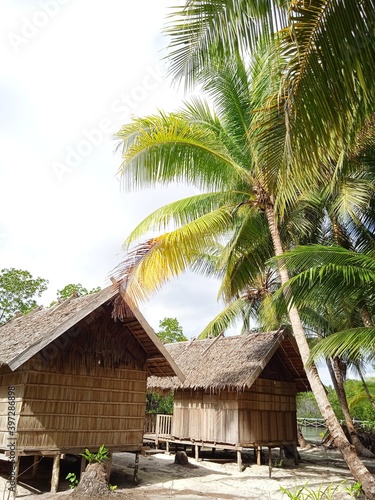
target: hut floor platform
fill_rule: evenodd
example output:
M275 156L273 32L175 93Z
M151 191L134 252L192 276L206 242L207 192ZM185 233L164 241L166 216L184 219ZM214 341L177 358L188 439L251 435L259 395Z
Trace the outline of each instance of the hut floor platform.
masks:
M177 452L180 448L186 451L189 447L196 460L200 460L200 454L202 449L210 449L214 454L216 450L226 450L236 452L237 458L237 463L239 471L243 471L242 458L242 453L253 451L258 466L264 463L264 452L266 448L268 451L269 477L271 477L272 463L272 449L280 449L280 460L287 454L293 457L297 466L299 457L297 447L297 442L273 442L240 444L212 442L192 440L188 438L178 438L174 436L158 435L155 433L144 433L144 447L152 446L156 451L168 453L173 452Z

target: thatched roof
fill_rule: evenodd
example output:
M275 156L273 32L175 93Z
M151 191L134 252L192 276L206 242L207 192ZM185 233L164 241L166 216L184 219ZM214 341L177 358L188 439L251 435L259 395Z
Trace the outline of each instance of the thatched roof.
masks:
M16 369L65 333L76 328L79 323L91 324L103 316L105 310L107 317L109 307L113 312L113 306L122 302L124 307L120 318L113 318L113 322L119 329L119 323L123 324L145 351L147 360L147 370L151 375L166 376L175 376L184 379L178 367L143 316L131 300L126 294L121 298L118 284L114 284L96 293L85 296L70 298L49 308L38 308L26 315L17 317L0 327L0 366L6 365L12 370Z
M148 382L149 389L159 389L164 390L182 388L196 389L201 388L206 389L243 388L250 387L267 366L273 356L277 357L278 366L285 368L288 378L296 383L298 392L309 390L309 384L307 380L302 361L293 337L287 329L275 332L251 334L231 337L217 337L213 339L199 340L169 344L166 347L186 377L183 383L175 377L168 377L163 379L156 377L149 377Z

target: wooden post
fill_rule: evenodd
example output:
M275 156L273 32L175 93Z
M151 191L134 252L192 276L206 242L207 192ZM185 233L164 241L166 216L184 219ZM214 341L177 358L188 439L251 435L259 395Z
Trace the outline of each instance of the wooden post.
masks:
M261 446L258 445L257 448L257 465L260 466L261 464Z
M32 469L32 478L35 478L37 473L39 462L39 457L38 455L34 455L34 457Z
M242 471L242 455L241 450L237 450L237 461L238 469L241 473Z
M19 455L13 463L12 462L13 470L14 484L13 495L14 500L17 496L17 489L18 477L20 462L20 458Z
M197 445L195 445L195 460L198 461L199 459L199 446Z
M135 484L139 483L138 482L138 478L139 460L139 452L136 452L135 457L135 461L134 474L133 479Z
M269 478L271 478L272 470L272 451L271 447L268 447L268 458L269 474Z
M54 456L51 483L51 493L57 493L59 484L60 463L60 454Z
M80 469L80 477L81 477L83 472L85 471L86 467L86 458L82 456L81 458Z
M295 465L298 465L299 461L298 456L298 452L296 443L293 443L293 449L294 459Z
M166 454L170 454L169 447L169 441L166 441Z
M111 451L109 454L109 458L107 462L107 480L109 483L110 478L112 465L113 459L113 454Z

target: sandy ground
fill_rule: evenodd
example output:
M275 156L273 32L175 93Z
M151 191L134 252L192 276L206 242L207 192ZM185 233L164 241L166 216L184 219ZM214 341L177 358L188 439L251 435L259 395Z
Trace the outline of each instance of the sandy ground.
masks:
M207 450L202 453L202 459L197 461L189 455L189 464L185 466L174 464L174 456L161 453L151 453L140 457L139 468L139 482L136 486L133 482L134 454L126 453L114 454L110 483L117 486L116 490L109 496L114 500L166 500L178 498L185 500L231 500L250 499L269 500L287 499L288 495L282 492L281 487L294 491L298 488L306 484L309 489L320 490L326 489L330 485L338 487L334 498L344 500L352 498L344 489L354 483L351 474L337 451L320 447L314 447L310 449L299 450L301 462L296 466L293 460L284 459L280 465L278 449L273 458L274 465L270 479L268 465L256 466L252 450L243 456L244 470L240 472L235 461L235 454L227 452L216 452L214 456ZM56 494L48 494L51 469L50 459L43 459L40 465L37 479L31 479L29 470L22 474L19 480L17 498L28 500L67 500L72 491L65 479L67 473L74 471L78 464L62 461L60 491ZM8 491L6 490L9 464L2 461L0 465L0 500L9 500ZM375 473L375 459L364 461L371 471ZM25 463L23 470L30 465Z

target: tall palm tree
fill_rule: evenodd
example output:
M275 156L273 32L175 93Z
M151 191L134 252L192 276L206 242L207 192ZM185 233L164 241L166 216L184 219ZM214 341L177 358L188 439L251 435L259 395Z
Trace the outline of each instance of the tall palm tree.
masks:
M250 93L249 76L243 63L237 60L226 67L211 71L203 87L210 95L218 114L213 113L209 105L197 99L189 104L178 114L163 114L135 120L118 133L124 144L124 160L121 171L125 184L129 187L155 186L161 183L167 184L173 181L183 181L194 185L207 192L191 198L177 202L155 212L142 223L128 239L128 244L152 228L161 228L171 221L181 226L171 232L150 240L142 249L140 261L136 252L131 255L135 265L127 274L127 279L136 295L143 297L158 289L165 281L197 263L199 256L216 247L218 241L233 232L237 235L246 230L250 235L255 214L266 222L275 255L282 256L284 252L278 215L289 213L299 195L296 183L303 177L295 171L295 164L289 165L283 153L288 144L279 139L285 137L285 122L275 107L266 114L273 131L272 140L266 141L265 120L253 120L253 99ZM363 484L368 498L375 498L375 482L346 439L329 403L315 366L309 364L306 368L310 383L327 424L336 443L343 454L355 478ZM307 363L310 353L303 326L296 307L292 304L289 309L289 317L303 361ZM256 102L261 102L278 81L279 71L265 81L260 69L252 84L260 82ZM282 285L286 283L289 277L285 266L279 266L279 273ZM254 136L261 138L254 149Z

